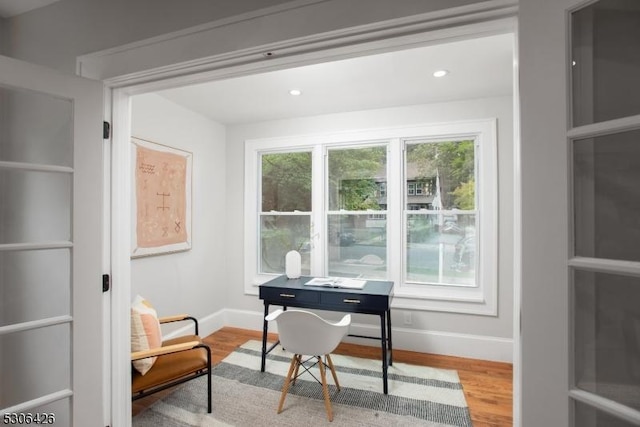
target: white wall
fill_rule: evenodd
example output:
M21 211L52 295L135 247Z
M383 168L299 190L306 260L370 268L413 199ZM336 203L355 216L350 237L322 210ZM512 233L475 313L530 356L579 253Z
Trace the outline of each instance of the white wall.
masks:
M161 314L189 312L200 318L216 319L214 323L224 322L229 325L260 330L263 306L256 295L244 295L243 208L244 156L243 141L247 139L431 123L498 117L499 177L512 177L513 135L512 98L508 97L346 113L232 126L226 128L154 94L134 96L132 123L134 136L194 152L193 249L187 252L136 259L132 261L132 296L139 293L152 301ZM411 327L403 325L403 310L392 311L396 348L505 361L511 361L512 327L513 310L512 261L512 179L500 179L499 292L497 317L413 311ZM366 328L377 329L377 320L369 316L356 316L356 322Z
M192 249L184 252L133 259L131 267L132 285L132 297L139 294L150 300L161 315L188 313L201 319L226 307L226 283L223 279L225 274L226 252L224 239L226 227L226 213L224 202L226 195L225 166L225 127L181 107L155 94L133 96L132 107L132 134L136 137L188 151L193 153L192 187Z
M511 97L496 98L355 112L233 126L227 127L227 181L230 185L227 194L227 229L230 234L227 243L229 297L227 304L231 311L229 321L245 327L260 329L260 318L263 308L256 295L244 295L243 270L244 255L243 240L243 209L244 155L243 142L248 139L333 132L350 130L491 118L498 118L499 192L499 211L500 231L499 240L498 317L413 311L411 326L403 326L403 310L392 310L392 317L394 324L396 346L400 348L488 359L510 361L512 356L513 290L513 244L512 240L513 224L513 118ZM377 325L376 320L370 316L356 316L355 322L370 325ZM239 310L237 317L232 314L233 310Z

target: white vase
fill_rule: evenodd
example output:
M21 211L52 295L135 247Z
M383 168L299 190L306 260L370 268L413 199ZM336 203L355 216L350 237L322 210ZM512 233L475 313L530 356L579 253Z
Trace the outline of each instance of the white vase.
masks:
M285 268L286 274L289 279L298 279L301 275L301 256L299 252L292 250L287 253L285 259Z

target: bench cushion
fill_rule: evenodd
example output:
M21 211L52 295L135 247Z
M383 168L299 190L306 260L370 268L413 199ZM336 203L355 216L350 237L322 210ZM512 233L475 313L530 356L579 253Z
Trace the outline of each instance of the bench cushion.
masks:
M156 361L151 369L147 371L145 375L142 375L135 369L132 374L132 393L136 393L154 388L196 372L207 368L207 358L206 351L200 347L195 349L173 353L166 355L158 356ZM194 335L189 335L165 341L161 344L164 346L191 341L197 341L202 342L198 336Z

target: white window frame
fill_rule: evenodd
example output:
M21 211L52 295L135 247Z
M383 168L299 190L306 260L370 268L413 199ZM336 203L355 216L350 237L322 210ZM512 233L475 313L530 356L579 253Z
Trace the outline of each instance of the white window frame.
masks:
M270 274L258 274L258 246L260 186L260 169L258 165L261 153L273 153L312 150L312 191L311 242L312 246L311 275L324 275L327 267L324 257L326 228L325 189L326 178L325 155L328 148L352 146L379 145L387 141L388 145L387 166L387 279L395 282L393 308L400 308L465 313L493 316L497 316L498 223L497 128L496 118L470 121L362 130L337 133L247 140L245 144L245 225L244 247L245 255L245 293L255 295L259 292L257 286L274 277ZM416 284L406 284L404 280L406 237L404 207L404 141L418 138L447 140L456 139L474 139L476 143L476 159L478 228L477 287L470 287Z

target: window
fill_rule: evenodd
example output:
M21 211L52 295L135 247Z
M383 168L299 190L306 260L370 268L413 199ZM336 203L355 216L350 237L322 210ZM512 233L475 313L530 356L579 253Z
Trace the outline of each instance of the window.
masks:
M378 185L378 196L381 198L385 198L386 196L386 182L379 182ZM384 203L383 201L382 203Z
M327 256L328 274L332 276L377 278L387 280L387 258L386 211L382 202L377 196L377 190L380 184L387 182L387 146L380 146L353 148L333 148L328 150L328 158L326 218L327 230L326 239L328 251ZM376 211L376 219L370 218L370 211Z
M369 278L395 281L394 307L448 311L493 315L497 314L497 190L495 120L366 131L292 138L245 141L245 276L245 291L256 294L255 286L284 271L284 256L290 249L299 250L303 260L303 274Z
M411 196L415 195L416 193L416 186L415 182L408 182L407 185L407 194Z
M258 270L260 274L279 273L284 273L284 257L289 250L296 250L301 253L303 274L310 274L309 254L310 250L311 204L312 161L310 152L288 152L286 153L262 154L260 164L261 176L259 241L260 239Z
M404 168L406 181L435 181L435 193L428 198L431 209L419 209L407 199L405 213L406 235L406 245L405 278L407 283L476 286L476 240L475 189L475 144L473 140L462 140L458 141L406 141L404 150L405 154Z

